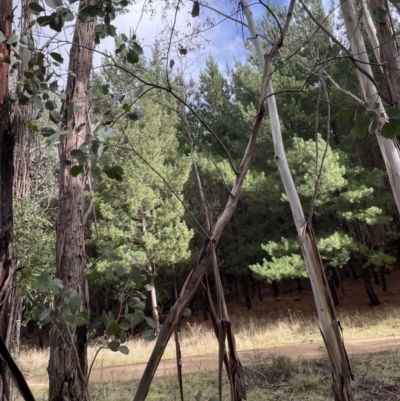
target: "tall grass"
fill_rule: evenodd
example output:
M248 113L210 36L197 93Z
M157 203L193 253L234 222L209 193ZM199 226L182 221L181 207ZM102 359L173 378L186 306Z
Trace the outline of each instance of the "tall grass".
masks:
M321 340L315 316L304 316L302 312L288 309L285 317L279 318L264 316L255 317L249 314L231 317L238 350L257 350L265 347L315 342ZM400 327L400 307L384 306L366 311L357 310L338 312L338 318L343 326L345 339L357 339L397 334ZM205 355L218 352L218 345L212 327L210 323L197 323L193 318L188 322L184 323L179 336L183 356ZM126 343L131 352L126 356L118 352L116 353L106 349L100 350L93 367L95 369L123 365L137 364L148 360L155 342L148 342L140 338L131 338ZM18 362L27 377L46 375L49 355L49 350L39 350L32 348L22 348L18 358ZM175 343L171 340L165 351L163 359L175 358ZM89 361L93 358L100 345L93 342L88 351Z

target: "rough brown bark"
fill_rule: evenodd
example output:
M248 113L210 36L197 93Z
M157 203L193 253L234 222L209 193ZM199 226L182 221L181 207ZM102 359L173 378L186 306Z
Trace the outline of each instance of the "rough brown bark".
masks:
M77 19L70 55L69 70L73 71L75 75L68 75L66 95L62 110L63 124L68 132L60 142L59 209L57 223L56 264L56 277L62 280L68 297L70 290L75 289L79 294L82 300L81 310L89 311L89 301L85 271L85 263L86 257L84 231L84 210L85 178L82 174L74 177L70 174L70 170L77 162L70 157L70 151L79 148L85 141L87 132L83 128L79 133L74 130L81 124L86 123L88 107L87 93L89 85L89 80L93 57L95 20L85 23ZM71 401L84 401L89 399L87 384L87 347L86 326L79 327L71 334L65 322L60 322L51 342L49 369L49 401L56 401L66 400ZM68 107L72 104L77 109L68 120ZM56 307L61 307L64 300L57 296L55 303ZM94 0L87 1L81 0L80 5L95 4Z
M34 144L38 144L38 136L28 129L27 122L32 119L34 110L32 104L23 106L19 105L15 107L13 126L13 132L15 140L14 163L14 188L16 197L20 199L25 199L28 195L30 191L30 177L29 172L33 153L31 150ZM35 0L22 0L21 5L21 36L28 36L33 43L31 23L32 19L32 15L28 10L29 4L37 1ZM21 46L20 51L21 63L18 70L18 83L24 81L24 73L29 70L28 63L32 56L31 49Z
M16 266L14 257L13 238L13 165L14 141L10 116L8 79L9 65L1 60L5 56L10 55L10 47L3 41L0 45L0 335L9 351L11 348L17 310L16 305L17 296L16 281ZM1 401L10 400L12 395L12 387L10 373L4 360L0 357L0 397ZM12 0L1 0L0 5L0 29L6 38L10 35L12 22Z

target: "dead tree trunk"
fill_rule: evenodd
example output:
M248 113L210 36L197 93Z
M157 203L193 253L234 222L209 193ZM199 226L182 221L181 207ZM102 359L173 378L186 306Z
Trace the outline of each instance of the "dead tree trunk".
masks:
M9 64L1 60L5 57L10 55L10 47L4 40L0 45L0 165L0 335L7 349L11 349L13 333L16 319L18 295L16 285L16 265L14 256L13 237L13 180L14 168L13 164L14 148L14 139L12 131L9 103L9 84L8 80ZM0 5L0 30L6 38L11 34L13 0L1 0ZM10 400L13 393L10 374L7 364L0 357L0 400Z
M66 297L71 290L76 290L82 299L81 311L88 311L89 301L85 271L85 263L86 259L84 229L84 214L85 178L82 174L74 178L69 171L77 163L70 156L71 151L78 148L85 142L86 136L85 128L76 133L76 127L86 123L88 108L88 101L87 94L93 55L95 18L90 22L85 23L77 19L70 55L69 70L75 74L68 74L65 100L62 111L63 125L68 132L61 141L60 147L59 208L57 224L56 265L56 277L60 278L67 290ZM67 400L74 401L84 401L89 399L87 384L87 332L86 325L76 328L75 332L71 333L65 321L59 323L51 342L49 369L49 401ZM66 298L56 297L55 302L56 307L61 307ZM86 1L81 0L80 5L94 5L94 0ZM69 116L68 109L71 104L75 111Z

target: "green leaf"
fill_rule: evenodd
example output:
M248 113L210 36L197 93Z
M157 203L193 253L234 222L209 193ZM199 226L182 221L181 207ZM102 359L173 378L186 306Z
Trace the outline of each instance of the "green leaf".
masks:
M386 138L389 139L393 139L397 134L397 129L395 124L388 122L384 124L381 129L381 135Z
M6 43L10 45L15 45L17 44L19 40L18 41L18 36L14 33L12 33L7 39Z
M0 43L1 43L7 40L6 39L6 38L3 32L0 30Z
M119 340L121 344L126 342L126 335L124 331L121 331L119 334Z
M125 269L124 266L120 265L117 265L115 268L115 270L118 276L122 277L125 273Z
M50 111L56 109L57 105L56 105L55 101L51 100L47 100L45 104L45 108Z
M3 62L10 65L11 63L11 57L9 55L5 55L2 59Z
M119 325L122 330L129 330L131 327L130 319L125 318L120 324L121 325Z
M53 294L57 295L61 292L59 291L64 288L63 284L61 280L57 278L52 279L49 284L49 289Z
M350 133L351 134L356 136L361 139L365 137L367 133L367 128L365 123L364 122L360 122L355 124Z
M118 351L125 355L128 355L129 354L129 350L127 346L121 345L123 346L119 346L118 349Z
M32 273L32 268L26 267L21 269L21 276L25 279L27 279L31 277Z
M46 308L38 317L38 320L42 325L48 323L50 320L50 315L53 311L53 309L52 307L48 307L50 308Z
M109 127L100 127L96 132L96 137L99 141L104 142L108 142L106 141L116 135L117 131L116 130Z
M198 16L199 16L200 10L200 5L198 1L193 1L193 5L191 13L192 17L194 18Z
M130 319L130 323L131 329L133 329L140 323L145 319L145 315L144 315L143 311L136 311L132 316Z
M150 342L151 341L155 340L156 337L154 331L152 330L148 330L146 331L142 334L142 338L145 340Z
M375 134L377 132L378 128L378 124L376 119L375 119L373 120L372 120L369 126L369 129L368 129L371 134Z
M131 269L130 274L130 278L135 282L138 287L142 285L142 281L143 281L142 277L142 273L140 268L136 266L133 266Z
M61 32L64 22L62 18L55 12L50 15L49 27L55 31L57 32Z
M219 401L219 396L218 395L214 395L207 401Z
M84 167L83 165L79 165L77 166L73 166L70 171L70 173L73 177L77 177L79 174L83 172Z
M136 109L136 110L130 112L126 114L126 118L127 118L132 121L137 121L142 118L145 114L145 111L140 109Z
M112 341L107 344L109 349L113 351L113 352L117 352L118 351L120 346L120 342L118 341Z
M195 401L202 401L203 399L203 392L200 390L197 394L195 398Z
M109 85L107 84L101 86L101 91L103 95L107 95L109 92Z
M141 46L135 42L131 45L131 49L138 55L142 55L143 54L143 50Z
M115 320L110 320L106 327L106 331L108 335L113 335L117 334L120 328L118 324Z
M34 124L30 121L27 122L28 127L32 132L36 132L36 133L40 132L39 127L38 129L37 125Z
M45 137L49 137L57 132L52 128L50 127L44 127L43 129L42 127L41 134Z
M187 317L191 316L191 312L192 313L190 309L188 308L187 307L183 313L183 316L186 317Z
M49 117L52 122L56 124L60 123L62 119L62 117L58 110L54 109L49 111Z
M150 317L145 317L145 319L148 325L154 329L156 326L156 325L153 319L149 318Z
M37 287L40 292L44 292L47 290L48 274L47 272L42 272L38 278L37 281Z
M89 323L90 319L90 317L88 313L83 311L84 312L80 312L76 317L75 322L77 327L80 327L84 325Z
M63 5L62 0L45 0L45 2L49 7L53 9L57 9L57 8L62 6Z
M38 3L34 2L30 2L32 3L29 3L28 8L29 12L36 15L40 13L41 12L45 11L43 7L41 7Z
M126 58L129 63L134 64L139 62L139 58L137 53L134 50L130 49L132 50L128 50L126 57Z
M186 55L187 53L187 49L185 48L179 48L179 53L182 55Z
M124 34L122 33L120 36L123 42L128 42L128 37Z
M41 98L38 96L36 95L31 99L34 106L37 110L42 110L43 108L43 106Z
M72 313L73 313L79 310L82 304L82 300L80 296L77 292L76 290L73 290L69 299L68 303Z
M49 55L57 62L61 64L65 61L64 60L62 56L58 53L54 52L50 52Z
M379 22L383 22L385 20L387 13L383 8L379 7L370 7L371 14L373 18Z
M42 16L37 18L37 23L41 26L45 26L49 25L50 21L51 21L51 17L49 16Z
M175 63L175 62L172 58L169 63L169 67L172 69Z

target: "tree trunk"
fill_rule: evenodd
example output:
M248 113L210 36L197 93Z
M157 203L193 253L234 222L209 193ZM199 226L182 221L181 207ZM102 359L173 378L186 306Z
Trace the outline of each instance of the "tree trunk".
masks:
M78 126L87 122L88 102L87 94L93 57L95 19L90 22L84 23L77 19L70 55L69 71L73 71L74 75L68 74L66 89L66 97L62 110L63 124L68 132L61 140L60 148L59 205L57 224L56 265L56 277L61 279L66 289L66 296L69 296L71 290L76 290L81 297L82 303L80 311L89 312L89 297L85 272L86 255L85 248L84 204L85 194L85 176L81 174L76 177L71 176L70 169L76 165L76 161L70 157L70 152L78 148L85 142L86 134L85 127L78 134L75 130ZM49 369L49 401L84 401L89 400L87 381L88 366L87 359L87 329L86 325L79 327L71 333L65 321L59 323L51 342ZM61 308L65 300L65 296L55 298L55 304L57 308ZM95 5L95 0L81 0L80 5ZM76 110L68 117L68 111L70 104Z
M11 351L12 339L16 321L18 292L16 286L16 267L13 243L13 182L14 168L13 164L14 150L14 139L10 115L9 92L8 80L9 64L2 61L3 57L10 55L10 47L4 40L0 45L0 100L0 334L8 350ZM0 400L9 401L14 393L9 370L6 363L0 357ZM0 29L6 38L11 34L13 0L1 0L0 5Z
M376 306L380 304L380 302L375 293L372 286L369 273L369 268L363 268L363 280L366 291L369 298L372 306Z
M248 310L252 309L252 306L250 296L248 290L248 284L246 279L244 277L242 281L242 286L244 294L246 305L246 306Z
M154 281L154 271L152 266L150 262L148 262L147 267L147 272L149 280L150 290L151 307L152 317L155 323L154 332L156 336L158 335L160 330L160 326L159 315L157 307L157 299L155 286Z
M386 275L385 267L381 266L380 269L380 273L382 286L382 290L383 292L387 292L387 288Z
M200 296L201 310L202 308L204 322L208 321L207 304L206 300L204 297L204 291L206 291L202 288L198 291L200 292Z
M342 0L341 7L347 33L354 59L357 60L357 72L365 100L368 104L371 111L375 111L377 118L379 128L388 121L388 117L377 89L373 82L364 74L368 74L373 79L373 74L368 55L359 25L359 20L352 0ZM398 211L400 212L400 155L393 140L385 138L377 131L376 136L380 149L388 174L391 187ZM388 62L386 69L385 76L391 101L395 101L396 96L390 92L398 85L389 80L389 70L392 77L394 72L398 75L397 68L390 66L393 62L395 66L399 62L395 59L398 55L391 59L392 55L386 60L383 59L382 47L379 54L383 63ZM393 36L385 49L385 54L392 54L390 48L394 44ZM370 35L374 34L372 29L367 29ZM367 19L364 20L368 23ZM382 46L382 42L379 41Z
M351 262L349 266L350 269L354 280L357 280L358 278L356 270Z
M162 327L143 375L138 386L134 397L134 401L144 401L148 394L149 388L168 342L175 328L176 323L182 315L187 305L197 291L215 255L215 250L223 231L230 220L237 206L245 178L251 164L253 158L253 154L266 112L265 100L267 95L266 88L266 84L270 78L267 72L263 74L263 84L261 88L257 113L253 121L253 125L249 140L239 167L236 171L234 182L230 191L227 203L223 211L219 216L210 231L210 234L204 241L201 248L196 266L191 272L189 276L179 299L170 310ZM235 355L229 355L229 366L235 369L230 371L231 383L243 369L238 369L238 361ZM285 34L293 14L294 2L292 1L287 13L285 28ZM269 66L277 51L277 46L270 53L270 59L267 64ZM241 401L240 397L234 401Z
M355 400L350 383L351 371L337 320L335 311L329 291L329 287L315 237L311 225L311 216L306 220L300 201L287 161L284 149L278 112L271 79L265 83L267 90L267 102L276 161L290 206L305 262L310 279L317 311L320 330L331 362L332 386L336 401L346 401ZM249 30L263 74L270 73L264 70L269 67L266 63L270 58L272 51L265 56L247 0L241 0L242 8L247 20ZM295 6L291 1L290 6Z
M329 287L331 296L335 307L339 305L339 300L337 294L336 289L333 278L331 276L328 280Z
M276 281L272 281L271 286L272 284L273 290L273 296L275 297L279 297L280 293L279 289L279 285Z
M13 128L15 143L14 168L15 168L14 181L14 188L16 197L23 200L27 197L30 191L30 168L32 156L32 148L38 141L38 136L29 129L27 123L33 116L33 105L29 103L23 106L19 105L17 114L15 113ZM21 63L18 69L18 82L22 82L25 78L24 73L29 70L28 61L32 58L32 53L30 46L33 46L32 29L30 25L32 18L32 13L29 12L28 7L30 3L35 3L37 0L22 0L21 5L21 19L22 21L21 36L26 36L29 38L29 47L24 47L20 46L19 51L20 51Z
M379 277L377 271L376 273L375 269L372 270L373 273L374 281L376 285L380 285Z
M259 282L257 285L257 286L259 298L260 302L264 301L263 300L261 286Z
M302 291L302 284L300 279L297 279L297 284L299 293L303 292Z

